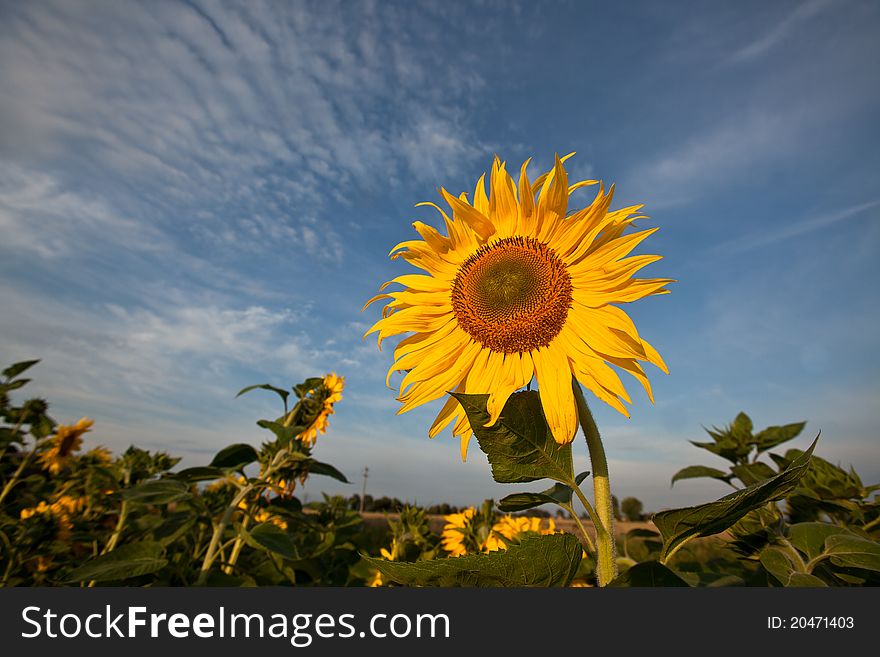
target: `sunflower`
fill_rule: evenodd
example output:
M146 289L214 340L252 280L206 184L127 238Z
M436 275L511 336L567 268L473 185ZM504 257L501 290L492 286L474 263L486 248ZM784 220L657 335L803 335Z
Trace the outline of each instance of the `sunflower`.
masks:
M563 162L571 155L556 159L554 167L531 184L526 172L529 160L522 165L517 184L506 171L505 164L496 157L491 170L489 195L485 189L485 174L478 180L471 202L464 192L458 198L441 188L440 193L452 210L452 218L435 203L420 203L435 208L445 221L446 235L419 221L412 224L422 239L403 242L391 250L391 258L400 257L427 273L402 275L383 285L380 292L394 282L404 289L380 294L366 303L389 298L381 318L366 334L377 333L379 346L388 337L409 333L396 347L386 383L394 371L406 372L400 384L400 414L452 392L489 394L487 405L491 424L497 420L510 395L537 378L544 414L556 441L562 445L573 440L578 421L571 376L625 416L630 415L622 402L632 402L612 365L632 374L644 387L653 402L651 387L639 361L649 362L668 372L658 352L640 336L629 316L616 305L665 292L670 279L635 279L632 275L661 256L628 254L656 229L627 232L642 205L609 211L613 191L600 184L593 202L582 209L570 212L569 197L575 190L598 182L590 180L570 184ZM472 431L462 406L450 396L428 432L432 438L452 422L464 458Z
M543 527L542 519L538 517L514 517L507 515L501 518L492 528L492 533L487 539L485 549L491 551L507 549L509 542L518 542L529 536L553 534L556 530L554 519L548 518L547 527Z
M49 439L46 444L48 448L40 454L39 459L44 469L54 475L59 473L66 465L73 452L78 451L81 445L83 434L91 430L94 420L83 417L74 425L59 425L54 436Z
M471 534L471 525L477 511L471 507L459 513L455 513L444 516L445 524L441 534L441 542L443 549L454 557L463 556L471 552L480 550L482 545L472 545Z
M301 440L305 446L312 447L316 441L318 433L325 434L329 423L329 415L334 413L333 405L341 399L344 386L344 378L333 373L329 373L324 378L319 390L313 390L310 394L323 397L321 410L311 423L297 438Z

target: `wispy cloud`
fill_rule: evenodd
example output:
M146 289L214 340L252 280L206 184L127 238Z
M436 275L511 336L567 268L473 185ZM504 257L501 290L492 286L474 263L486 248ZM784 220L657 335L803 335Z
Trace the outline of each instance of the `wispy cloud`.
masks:
M791 238L810 233L846 220L860 216L871 210L880 206L880 200L873 201L844 208L834 212L825 213L786 224L778 228L759 231L716 245L710 249L712 254L739 254L774 244Z
M809 0L800 4L779 22L730 56L728 62L732 63L748 61L755 59L774 48L783 41L796 29L798 25L820 14L833 6L831 0Z
M402 179L434 180L451 174L483 152L465 120L471 90L481 84L480 77L451 52L440 53L423 45L439 39L441 27L408 5L339 5L336 11L310 4L214 4L188 3L122 6L111 2L98 6L55 3L6 7L0 34L0 83L5 91L0 106L4 127L0 141L0 157L65 172L65 182L82 191L97 189L129 205L116 210L150 217L165 229L185 233L204 242L251 243L289 239L313 253L337 260L341 247L335 220L322 211L330 201L353 204L359 190L375 190ZM331 248L316 248L315 232L330 237Z
M651 207L665 207L684 204L706 194L720 183L740 179L755 167L771 164L788 155L797 138L806 128L809 118L808 113L786 114L763 110L757 110L727 117L724 122L694 133L677 148L638 165L625 177L629 187L651 200Z

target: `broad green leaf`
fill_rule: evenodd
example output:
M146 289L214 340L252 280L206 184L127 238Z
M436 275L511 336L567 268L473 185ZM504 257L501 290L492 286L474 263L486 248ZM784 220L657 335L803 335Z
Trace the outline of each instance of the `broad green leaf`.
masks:
M165 546L169 545L191 530L195 524L197 519L195 514L187 512L178 512L169 515L152 533L154 538Z
M270 551L290 559L299 559L300 555L295 544L287 532L270 522L259 524L249 531L243 530L246 542L253 547Z
M278 440L283 444L289 443L296 438L296 436L303 432L306 428L305 426L297 425L285 426L280 422L265 420L258 420L257 425L273 432Z
M685 479L707 477L716 479L727 482L731 475L715 468L699 465L685 467L672 477L671 486L677 481Z
M712 535L726 530L752 510L760 507L767 503L784 497L793 490L809 466L811 454L818 440L818 435L810 448L790 463L785 470L764 481L737 491L714 502L691 507L660 512L653 515L653 521L663 536L664 545L660 560L665 560L671 553L687 541L695 537Z
M67 583L94 580L98 582L121 580L157 572L167 565L167 560L162 556L164 549L161 543L152 541L145 541L138 543L130 543L104 555L98 556L72 571L68 577Z
M787 585L789 587L811 587L815 588L822 587L827 587L827 585L824 581L817 577L806 573L796 572L791 575Z
M240 443L227 446L219 452L217 454L209 465L210 467L237 470L252 463L258 459L258 453L251 445Z
M205 466L194 467L188 468L172 474L176 478L192 482L213 480L225 477L227 472L220 468Z
M396 562L364 556L366 561L381 572L387 579L404 585L417 586L514 587L536 587L567 586L576 574L581 561L583 548L577 538L567 532L545 536L525 538L522 542L505 550L483 554L413 562Z
M794 438L798 436L805 426L806 422L801 422L778 426L772 426L765 429L755 435L753 441L756 446L759 453L765 451Z
M749 486L753 485L770 478L778 473L765 463L761 462L752 462L754 463L735 465L730 469L734 474L744 485Z
M308 471L312 474L328 476L344 483L352 483L336 468L329 464L309 459L307 462Z
M2 371L2 375L8 379L13 379L34 365L41 361L37 359L35 360L31 360L18 362L6 368Z
M837 566L866 569L880 572L880 543L869 539L853 535L832 535L825 540L825 552L831 556L831 562Z
M167 479L152 480L122 491L123 499L135 504L148 504L159 505L182 500L191 497L187 484L177 479L165 478Z
M573 489L565 484L557 483L541 493L516 493L506 496L500 500L497 506L501 511L511 513L529 509L548 503L559 504L557 503L571 504ZM575 481L578 485L588 476L590 472L582 472L576 476Z
M764 568L784 586L787 586L790 579L795 570L795 566L789 555L779 548L771 546L763 549L760 554L760 561Z
M825 540L831 536L840 534L855 535L848 530L838 526L820 522L804 522L791 525L788 530L788 537L793 546L805 554L809 560L814 559L825 551Z
M547 478L562 482L571 482L574 476L572 468L571 445L560 445L556 443L544 417L539 394L535 391L514 393L506 404L497 422L490 427L484 426L490 418L485 405L490 395L451 393L462 405L482 451L486 454L490 463L493 477L498 483L521 483Z
M631 567L609 583L608 587L689 587L688 583L677 574L666 566L656 561L648 561Z
M272 391L279 395L282 399L286 410L287 406L287 403L290 392L273 386L269 384L258 384L254 385L248 386L241 390L236 394L236 398L254 389L260 389Z

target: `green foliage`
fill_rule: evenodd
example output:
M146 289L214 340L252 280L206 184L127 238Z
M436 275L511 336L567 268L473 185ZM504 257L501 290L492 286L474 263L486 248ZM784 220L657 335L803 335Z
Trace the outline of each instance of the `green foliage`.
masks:
M579 540L569 534L555 534L528 538L506 550L491 553L404 563L366 557L366 561L380 571L382 575L395 582L412 586L471 586L494 587L533 587L566 586L572 581L580 566L582 550Z
M678 539L697 529L695 536L720 529L747 507L751 508L728 528L732 537L729 544L743 559L759 565L766 584L786 586L838 586L880 583L877 572L880 552L880 506L875 493L880 486L865 486L853 468L846 470L812 454L815 443L806 451L792 448L783 454L768 453L770 463L758 459L763 453L799 435L805 426L803 422L769 427L755 434L748 416L742 413L726 429L709 431L715 443L694 443L730 461L729 473L703 466L691 466L678 472L672 481L703 476L719 479L737 488L736 492L712 504L655 514L655 521L667 540L663 554L675 551Z
M653 520L663 536L664 545L661 555L663 559L693 537L712 535L726 530L749 512L775 500L780 499L795 489L797 483L809 466L810 456L816 444L815 440L810 448L797 459L793 460L784 470L770 478L737 491L714 502L686 508L666 511L654 514Z
M647 561L638 564L628 569L608 584L609 587L689 587L688 583L666 566L657 561Z
M643 503L635 497L626 497L621 501L620 506L621 512L626 519L632 522L642 521L643 517Z
M146 541L125 545L111 552L96 557L71 572L66 580L68 583L93 581L98 582L107 582L120 581L154 573L164 568L168 562L163 556L164 547L160 542Z
M574 478L570 445L561 446L556 443L544 417L538 392L530 391L512 394L496 423L489 427L485 426L490 418L486 405L489 395L451 393L462 405L482 451L486 454L491 466L493 478L500 483L522 483L547 478L567 484Z
M515 512L530 509L548 503L556 503L571 504L573 493L572 487L561 483L557 483L541 493L517 493L506 496L499 501L498 508L504 512ZM581 472L575 478L575 484L580 485L590 472Z

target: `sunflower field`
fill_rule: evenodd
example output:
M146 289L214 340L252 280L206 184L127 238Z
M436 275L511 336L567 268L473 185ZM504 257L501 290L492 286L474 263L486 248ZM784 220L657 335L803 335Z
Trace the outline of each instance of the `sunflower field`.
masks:
M567 155L531 181L524 162L515 181L499 158L492 163L488 192L482 175L471 196L439 190L450 212L429 201L442 217L445 233L418 221L412 224L420 238L398 244L390 254L417 268L386 283L366 305L386 300L381 316L365 334L397 341L386 383L399 374L399 413L442 399L444 404L426 434L432 437L450 427L465 458L472 437L486 456L495 482L518 485L544 481L539 490L516 490L500 499L430 518L424 509L405 507L370 527L350 500L334 496L306 505L296 496L297 486L312 476L348 480L337 468L314 457L345 387L344 378L331 372L285 389L262 383L238 392L277 394L282 414L256 423L268 433L262 445L232 444L220 449L209 463L177 470L178 457L133 447L117 456L87 440L94 421L86 417L70 424L55 423L45 399L17 399L33 360L6 367L0 387L0 585L263 586L267 585L548 587L553 586L854 586L880 583L880 485L864 485L858 475L813 455L820 437L797 449L777 450L803 433L803 422L756 430L743 412L728 426L708 431L713 441L693 443L727 462L727 470L701 465L684 467L672 481L710 477L732 486L731 494L698 506L658 511L646 525L618 532L609 469L601 436L589 405L594 398L628 417L631 399L617 372L630 374L654 400L646 364L668 373L664 360L620 306L669 291L673 279L634 277L661 256L629 254L658 229L633 230L641 205L611 211L614 190L595 180L568 181ZM583 435L591 471L575 472L573 451L578 433ZM573 211L569 202L573 192L597 185L592 203ZM565 528L535 510L551 504L570 521Z

